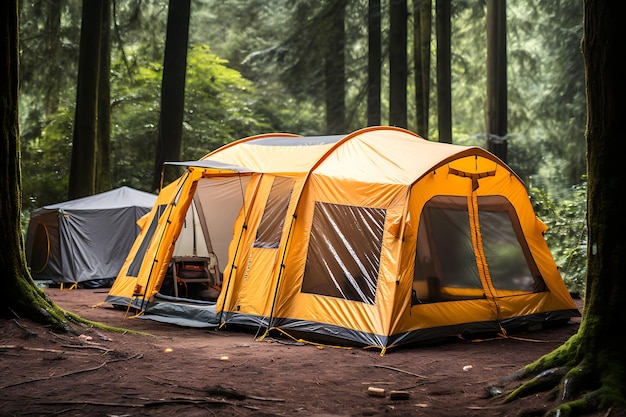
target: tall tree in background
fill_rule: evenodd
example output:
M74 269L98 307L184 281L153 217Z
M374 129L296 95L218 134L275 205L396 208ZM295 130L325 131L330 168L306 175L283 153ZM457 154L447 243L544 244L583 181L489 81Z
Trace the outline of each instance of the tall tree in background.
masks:
M61 80L57 75L60 71L59 58L58 58L61 47L61 37L60 33L61 19L61 0L50 0L47 4L46 24L45 28L47 36L45 41L46 43L44 56L49 60L44 70L47 74L45 78L48 83L44 98L45 102L45 113L47 119L56 113L59 107L59 100Z
M179 161L181 157L182 136L186 72L190 13L190 0L169 0L167 29L164 58L158 138L153 176L152 190L158 190L160 186L163 163L167 161ZM176 178L177 173L165 170L164 185Z
M623 274L626 269L626 240L624 236L626 221L619 199L626 179L626 173L622 167L622 157L626 151L626 143L623 139L623 115L626 108L623 98L626 94L626 84L621 69L626 28L623 23L622 4L618 1L584 0L584 33L582 42L585 65L587 100L587 127L586 131L588 182L587 205L588 209L587 220L589 236L584 314L578 332L559 348L516 373L514 377L523 378L550 369L552 375L562 375L562 379L554 381L552 385L536 383L541 377L526 382L506 397L508 401L531 394L538 389L547 390L559 385L558 397L562 403L547 415L554 416L575 416L626 405L626 356L623 351L623 339L616 336L626 321L626 310L623 305L626 294L626 281Z
M346 133L345 100L345 48L346 44L345 21L345 13L347 0L340 0L331 3L333 6L329 11L328 17L330 21L324 64L326 108L326 132L329 134L341 134Z
M390 10L389 55L389 82L390 86L389 103L389 125L407 128L408 123L407 116L407 89L408 69L407 46L407 23L408 15L407 0L390 0L389 4Z
M436 25L437 47L437 109L439 138L439 142L452 143L452 114L451 91L451 0L436 0Z
M96 157L97 141L98 93L98 87L100 64L100 49L103 5L103 0L83 0L78 78L71 165L69 179L68 199L73 199L95 194Z
M112 189L111 170L111 120L110 87L111 33L111 0L102 0L102 21L100 51L100 63L98 89L98 94L97 139L95 190L98 193Z
M507 162L507 67L506 28L506 1L498 0L487 0L487 95L485 116L487 133L487 146L489 150L505 162Z
M381 77L382 55L381 26L381 4L380 0L369 0L368 5L368 77L367 81L368 85L367 89L368 93L367 97L367 126L376 126L381 124Z
M429 121L430 89L430 84L431 46L432 0L414 0L413 5L414 42L413 40L415 76L414 75L415 91L416 113L416 132L424 137L428 137Z

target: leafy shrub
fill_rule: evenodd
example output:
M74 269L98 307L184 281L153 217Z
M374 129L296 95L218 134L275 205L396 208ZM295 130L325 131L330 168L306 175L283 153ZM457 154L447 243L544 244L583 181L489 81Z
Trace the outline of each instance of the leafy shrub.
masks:
M551 199L550 195L542 188L534 188L530 190L530 194L536 214L548 227L545 237L555 260L561 271L565 284L570 292L584 295L586 279L587 244L586 205L586 194L587 184L585 182L572 187L567 197L556 200Z

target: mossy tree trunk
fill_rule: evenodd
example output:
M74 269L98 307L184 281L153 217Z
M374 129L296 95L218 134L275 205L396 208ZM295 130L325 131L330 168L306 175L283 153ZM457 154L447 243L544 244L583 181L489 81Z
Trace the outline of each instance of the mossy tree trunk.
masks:
M26 318L51 327L58 331L81 331L73 325L86 325L112 331L138 334L142 333L87 320L73 313L65 311L54 303L34 282L27 267L24 246L24 239L21 229L21 193L20 144L18 116L19 68L18 0L6 0L0 4L0 55L3 59L4 71L0 72L0 169L0 230L2 234L0 241L0 319Z
M617 0L584 0L584 32L582 45L585 63L587 95L587 115L588 207L587 219L589 232L586 293L583 320L577 334L556 350L524 368L513 376L520 378L526 378L551 369L556 376L562 373L563 377L555 379L552 388L558 384L560 405L555 409L549 411L548 415L569 416L626 406L626 356L623 351L623 329L626 322L626 236L626 213L620 202L626 179L622 158L626 155L626 145L622 120L625 108L626 84L621 67L626 28L622 21L621 6ZM505 397L508 402L533 392L534 387L539 386L538 378L533 378Z
M0 78L0 124L1 128L0 143L2 147L0 151L0 166L3 170L0 176L0 222L2 233L0 241L0 292L2 299L0 317L5 318L25 317L60 328L64 328L66 322L63 311L56 306L35 284L31 277L26 264L20 218L21 212L21 181L18 113L19 64L18 57L18 11L17 0L8 0L2 3L0 27L4 28L0 42L0 56L3 57L4 69Z

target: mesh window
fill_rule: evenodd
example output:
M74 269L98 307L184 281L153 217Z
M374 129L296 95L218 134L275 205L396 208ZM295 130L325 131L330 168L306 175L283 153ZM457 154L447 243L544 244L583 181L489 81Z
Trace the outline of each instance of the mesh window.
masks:
M153 218L148 230L143 239L141 244L130 265L128 269L127 276L137 277L143 260L144 260L147 249L155 233L157 226L158 222L166 207L166 205L160 205L157 209L157 213Z
M283 227L294 183L293 179L277 177L274 181L257 231L257 235L253 247L258 248L277 248L279 245Z
M341 298L374 305L378 278L384 226L386 211L381 209L331 204L316 202L302 286L302 292Z
M478 198L480 227L484 252L490 272L491 280L495 289L500 290L529 292L546 291L546 286L532 258L513 208L507 199L498 196Z
M421 302L431 302L460 299L483 298L484 294L478 271L470 232L469 219L467 208L467 197L436 196L424 205L418 232L417 252L414 279L414 301Z

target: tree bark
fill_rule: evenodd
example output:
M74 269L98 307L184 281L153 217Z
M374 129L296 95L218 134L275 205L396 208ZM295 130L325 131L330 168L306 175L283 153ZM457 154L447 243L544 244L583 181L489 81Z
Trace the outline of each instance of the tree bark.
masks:
M500 0L487 0L487 95L486 110L487 146L489 150L505 162L507 162L507 83L506 13L506 1Z
M587 131L588 212L587 217L589 233L585 313L588 318L582 322L580 333L583 340L588 340L589 349L587 355L597 361L596 365L609 374L617 370L626 373L626 357L614 332L626 324L626 311L622 305L626 296L626 281L623 274L626 269L626 240L623 235L626 230L626 219L620 202L620 194L624 189L626 174L621 166L622 158L626 151L626 143L623 139L623 113L626 109L624 102L626 83L620 69L623 53L623 41L626 35L620 12L622 7L617 1L585 0L583 50L585 61L587 100ZM622 396L626 388L622 384ZM617 365L614 370L610 369L612 365Z
M451 0L436 0L436 25L437 47L437 114L438 120L439 142L452 143L452 124L451 101L451 8Z
M111 115L110 92L110 62L111 40L111 0L102 0L102 21L100 57L100 66L98 88L98 95L97 140L95 191L99 193L112 189L111 169Z
M408 70L407 66L408 62L407 53L407 24L408 12L406 0L390 0L389 6L390 10L389 59L390 74L389 79L390 86L389 109L389 125L407 128L407 88Z
M102 15L102 0L83 0L83 6L81 28L79 65L78 73L77 93L69 183L68 198L74 199L95 194L96 157L98 102L98 87L100 63L100 50Z
M47 5L46 28L47 36L45 50L45 57L58 57L62 48L60 28L61 26L61 0L50 0ZM44 108L46 119L49 120L57 113L59 106L59 98L61 86L60 75L63 71L59 64L60 58L54 58L44 70L46 75L48 85L45 90L45 104Z
M430 67L431 61L430 57L431 51L430 45L431 41L432 0L415 0L413 4L414 16L414 57L415 77L416 121L416 132L427 139L428 135L429 123L430 87Z
M182 153L182 135L186 73L187 54L189 31L190 7L190 0L169 0L168 16L161 96L161 108L159 126L159 132L153 178L152 189L157 191L160 187L163 163L169 161L180 161ZM177 177L176 173L165 170L164 184L169 183Z
M0 55L5 63L4 70L0 78L0 148L0 164L3 168L4 175L0 175L0 227L3 233L0 243L0 318L29 318L61 328L64 321L59 310L54 304L34 283L27 268L20 220L21 212L21 191L20 148L18 114L19 65L18 44L18 11L17 0L5 0L0 7L0 26L2 30L0 37Z
M333 11L330 14L331 20L329 28L329 34L324 66L325 71L326 123L326 129L328 134L343 134L347 133L345 110L345 43L346 39L345 28L345 12L346 4L345 0L341 0L334 3Z
M381 7L380 0L369 0L368 15L368 89L367 112L367 122L368 126L377 126L381 124L381 65L382 61L381 20Z
M626 356L623 352L623 339L616 334L621 332L626 321L626 310L623 306L626 295L626 281L623 274L626 269L626 240L624 236L626 221L620 201L626 174L621 165L626 146L623 136L622 117L626 108L623 97L626 93L626 83L620 70L623 51L623 41L626 37L626 29L622 22L621 5L618 1L584 0L584 31L582 45L585 64L587 99L587 128L586 133L588 173L587 222L589 231L584 315L578 332L559 348L524 368L519 375L523 377L556 367L565 367L569 370L559 385L559 399L563 402L548 414L552 416L572 416L607 410L613 407L623 407L626 403L626 386L623 381L626 370ZM532 380L507 396L508 401L520 397L518 392L530 384Z

